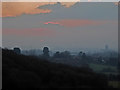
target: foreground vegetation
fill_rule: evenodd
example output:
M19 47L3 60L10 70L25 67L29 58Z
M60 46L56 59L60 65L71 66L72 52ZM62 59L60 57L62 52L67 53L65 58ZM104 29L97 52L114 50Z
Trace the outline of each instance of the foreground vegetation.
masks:
M73 67L65 65L59 64L51 63L45 60L41 60L35 57L26 56L17 54L12 51L8 50L3 50L3 89L20 88L57 88L71 87L74 88L97 88L101 87L106 88L108 87L108 84L107 79L105 75L99 74L94 73L91 69L87 68L81 68Z

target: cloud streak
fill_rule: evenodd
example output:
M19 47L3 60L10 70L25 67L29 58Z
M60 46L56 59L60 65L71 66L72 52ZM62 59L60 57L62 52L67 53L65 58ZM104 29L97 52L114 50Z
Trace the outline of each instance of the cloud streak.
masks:
M4 28L3 31L3 35L10 35L23 36L50 36L55 34L55 32L47 28L33 28L19 29L10 29Z
M43 24L58 24L59 25L61 23L57 22L53 22L55 21L51 22L46 22Z
M109 23L109 21L101 20L88 20L74 19L66 19L62 20L50 21L43 23L47 25L48 24L58 25L66 27L76 27L89 26L94 26L104 24Z

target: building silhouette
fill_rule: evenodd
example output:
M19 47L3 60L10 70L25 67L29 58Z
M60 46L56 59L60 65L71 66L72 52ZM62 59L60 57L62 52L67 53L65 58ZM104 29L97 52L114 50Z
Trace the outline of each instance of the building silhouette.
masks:
M105 50L108 51L109 50L109 46L107 45L105 45Z

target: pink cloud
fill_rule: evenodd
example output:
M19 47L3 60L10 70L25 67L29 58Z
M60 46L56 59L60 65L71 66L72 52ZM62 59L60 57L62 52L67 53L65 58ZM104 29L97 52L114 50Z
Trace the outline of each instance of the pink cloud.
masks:
M57 24L61 26L70 27L76 27L89 26L94 26L104 24L109 23L109 21L101 20L88 20L74 19L66 19L62 20L50 21L43 23L46 24L55 24L56 25Z
M58 22L45 22L47 23L43 23L46 24L61 24Z
M56 33L51 30L47 28L29 28L31 29L28 28L26 29L3 29L3 35L14 35L27 36L45 36L54 35L52 34Z

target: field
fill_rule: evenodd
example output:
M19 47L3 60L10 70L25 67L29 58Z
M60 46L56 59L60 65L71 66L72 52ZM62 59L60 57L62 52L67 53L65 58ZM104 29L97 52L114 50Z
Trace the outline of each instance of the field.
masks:
M117 67L118 66L112 66L108 65L98 64L90 63L89 65L91 69L92 67L93 71L100 73L108 74L112 74L117 75L118 74ZM110 69L107 71L103 71L106 69Z
M111 86L115 88L120 88L120 82L118 81L109 81L109 86Z
M117 70L117 67L108 65L97 64L91 63L89 64L90 68L94 69L92 70L98 73L102 73L108 75L113 74L114 75L118 75L119 74ZM120 82L118 81L111 81L111 79L108 83L108 85L114 88L120 88ZM106 69L107 69L108 71L102 71ZM109 67L109 70L108 69Z

